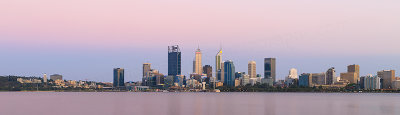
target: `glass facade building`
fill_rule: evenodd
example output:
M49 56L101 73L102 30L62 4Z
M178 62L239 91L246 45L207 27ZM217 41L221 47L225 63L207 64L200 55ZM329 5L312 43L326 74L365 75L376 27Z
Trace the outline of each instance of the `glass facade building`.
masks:
M176 46L169 46L168 49L168 75L171 76L181 75L181 52L178 45L174 45Z
M233 63L233 61L229 60L225 62L224 63L224 74L225 72L224 79L224 85L234 87L235 85L235 67Z
M113 79L113 87L123 87L125 86L124 81L124 69L122 68L114 68L113 71L114 76Z

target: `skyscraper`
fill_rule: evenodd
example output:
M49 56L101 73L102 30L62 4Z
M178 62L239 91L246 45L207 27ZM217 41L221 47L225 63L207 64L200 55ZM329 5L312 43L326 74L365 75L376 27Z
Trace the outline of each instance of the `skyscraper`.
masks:
M336 72L334 67L333 67L329 69L328 69L326 73L326 84L328 85L332 85L334 83L334 79L336 76Z
M201 74L203 73L202 66L202 54L200 49L198 48L195 53L194 65L194 69L193 72L197 74Z
M181 75L181 52L178 45L174 45L176 46L169 46L168 49L168 73L169 77L170 75L172 76Z
M355 73L356 73L357 78L359 78L360 72L360 66L355 64L351 65L349 65L348 68L348 73L354 72Z
M264 61L264 75L265 79L272 79L273 82L277 81L276 80L276 58L265 58Z
M222 82L224 82L224 70L223 66L224 64L222 60L222 48L216 55L216 67L215 65L216 71L215 69L217 76L216 75L217 80L218 80Z
M123 87L125 86L124 83L124 69L122 68L114 68L113 71L114 76L113 77L113 87L115 88L119 87Z
M389 89L393 88L392 82L395 81L395 70L382 70L384 71L379 71L377 72L379 79L380 77L383 82L382 85L382 89Z
M341 73L340 75L340 79L342 79L350 81L350 83L354 83L357 84L359 79L360 66L358 65L353 64L355 65L350 65L349 64L347 73Z
M252 78L256 78L257 77L256 74L257 76L256 69L256 62L254 61L250 61L248 64L248 73L251 79Z
M224 80L224 85L234 87L235 85L235 67L232 60L227 60L229 61L224 62L224 73L225 71Z
M149 71L151 71L151 64L149 63L144 63L143 66L143 78L148 77L149 77L148 73L149 75Z

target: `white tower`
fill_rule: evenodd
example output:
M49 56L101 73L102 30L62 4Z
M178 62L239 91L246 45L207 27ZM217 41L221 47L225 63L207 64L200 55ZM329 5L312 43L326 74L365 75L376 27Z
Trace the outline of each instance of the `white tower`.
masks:
M47 80L47 74L44 74L43 77L43 82L46 83L47 83L48 78Z

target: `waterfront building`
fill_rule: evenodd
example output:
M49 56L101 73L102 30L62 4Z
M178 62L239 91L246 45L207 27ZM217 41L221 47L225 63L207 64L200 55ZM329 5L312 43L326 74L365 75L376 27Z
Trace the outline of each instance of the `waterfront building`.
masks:
M299 76L299 80L298 83L299 81L299 86L304 87L311 87L312 85L312 74L310 73L304 73Z
M382 89L392 89L393 85L392 87L392 83L395 79L395 70L381 70L383 71L378 71L377 73L378 77L380 77L381 78L383 82L382 85Z
M114 68L113 71L113 76L114 74L113 79L113 87L115 88L119 87L123 87L125 86L124 83L124 69L122 68Z
M264 61L264 78L268 79L267 78L273 79L272 80L274 83L276 80L276 58L265 58Z
M379 76L368 75L366 76L360 77L360 88L366 90L374 90L381 89L381 78L377 77Z
M181 53L180 49L178 45L174 45L176 46L169 46L168 49L168 75L174 76L179 75L181 75Z
M248 64L248 73L251 79L252 78L256 78L257 77L256 68L256 62L254 61L250 61Z
M204 73L203 72L202 63L202 54L200 49L198 48L195 53L194 65L193 63L194 68L193 73L200 74Z
M234 87L235 85L235 67L232 60L227 60L229 61L224 62L224 73L225 71L224 80L224 85Z
M235 85L233 86L237 87L240 86L240 82L239 78L236 78L234 82L235 82Z
M250 75L244 74L246 75L242 75L244 76L241 78L241 85L244 86L250 83Z
M54 81L59 80L63 80L63 76L59 74L54 74L50 76L50 79Z
M392 83L393 88L391 89L398 90L400 89L400 80L394 80Z
M335 68L333 67L331 68L329 68L326 73L326 85L333 85L335 80L336 74Z
M326 77L325 73L313 73L311 74L312 78L312 84L315 85L325 85L326 83Z
M265 79L261 79L261 84L266 84L270 86L273 86L274 84L274 80L271 78L263 78Z

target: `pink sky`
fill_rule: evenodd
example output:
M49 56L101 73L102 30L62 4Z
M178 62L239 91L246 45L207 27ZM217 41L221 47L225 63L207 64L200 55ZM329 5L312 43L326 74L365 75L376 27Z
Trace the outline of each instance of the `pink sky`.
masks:
M22 53L34 52L43 50L72 52L79 51L98 51L118 49L132 49L139 48L164 49L169 45L178 44L190 51L195 49L198 45L212 49L218 49L221 45L229 52L237 51L250 52L253 57L258 57L282 55L291 56L307 56L311 55L316 56L327 55L331 56L344 55L350 56L363 55L398 55L400 48L400 9L398 0L387 0L383 1L369 0L337 0L333 1L319 0L299 0L295 1L283 0L253 0L249 1L235 0L1 0L0 5L0 41L3 45L0 51L4 51L15 44L22 45L12 51Z

